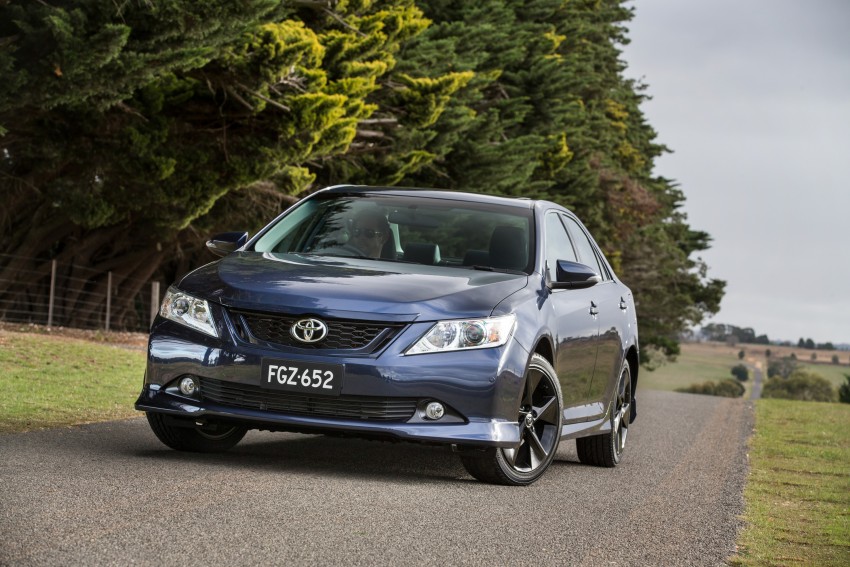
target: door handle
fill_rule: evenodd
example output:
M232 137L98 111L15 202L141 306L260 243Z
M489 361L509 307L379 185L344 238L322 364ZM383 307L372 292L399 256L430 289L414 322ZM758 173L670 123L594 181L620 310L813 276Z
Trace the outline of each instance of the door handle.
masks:
M589 311L590 315L594 316L598 315L598 307L595 302L591 301L591 306Z
M624 311L627 310L628 306L626 301L621 297L619 305L619 308Z

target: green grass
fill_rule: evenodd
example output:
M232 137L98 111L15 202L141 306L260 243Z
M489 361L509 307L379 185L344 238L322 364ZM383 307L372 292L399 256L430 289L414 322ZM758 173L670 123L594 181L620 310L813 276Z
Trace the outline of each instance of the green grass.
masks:
M682 345L683 349L675 362L667 362L654 371L640 370L638 387L650 389L672 391L694 384L709 381L717 382L724 379L733 378L731 374L731 368L741 362L735 355L718 352L705 352L693 349L686 345Z
M800 366L807 371L820 375L831 383L833 387L837 388L846 382L845 375L850 374L850 366L844 365L820 364L813 364L802 362Z
M738 538L739 555L731 560L731 564L744 566L759 565L774 566L805 565L850 566L850 426L850 405L780 400L761 400L756 403L756 430L751 443L751 471L745 491L745 521L747 525Z
M146 357L143 351L61 337L6 332L0 331L0 432L22 431L36 428L61 426L128 417L138 415L132 406L141 388Z

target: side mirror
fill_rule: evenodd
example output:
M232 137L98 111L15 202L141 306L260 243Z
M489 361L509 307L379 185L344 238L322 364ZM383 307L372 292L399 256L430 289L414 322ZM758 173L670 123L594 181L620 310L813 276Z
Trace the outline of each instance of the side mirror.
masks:
M248 240L248 233L236 231L223 233L216 235L206 242L207 248L217 256L225 256L243 246Z
M591 287L602 281L601 276L588 266L580 263L563 260L556 261L556 279L550 283L552 289L581 289Z

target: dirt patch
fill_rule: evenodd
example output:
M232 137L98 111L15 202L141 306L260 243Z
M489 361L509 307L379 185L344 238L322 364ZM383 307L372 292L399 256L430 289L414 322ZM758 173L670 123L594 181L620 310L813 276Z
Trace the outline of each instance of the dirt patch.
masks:
M0 322L0 332L40 334L60 338L75 339L140 349L145 349L147 345L148 333L94 330L79 329L55 326L49 327L42 325ZM0 335L0 346L4 341Z
M724 343L714 342L702 342L700 343L683 343L681 348L705 354L724 354L736 356L742 349L745 353L746 361L752 363L758 360L766 360L766 350L770 350L771 357L776 358L788 357L794 354L800 363L826 365L833 365L832 356L839 356L839 364L845 365L850 361L850 352L836 350L835 351L808 349L796 346L776 345L761 345L740 343L733 346ZM812 360L811 355L815 354L816 358Z

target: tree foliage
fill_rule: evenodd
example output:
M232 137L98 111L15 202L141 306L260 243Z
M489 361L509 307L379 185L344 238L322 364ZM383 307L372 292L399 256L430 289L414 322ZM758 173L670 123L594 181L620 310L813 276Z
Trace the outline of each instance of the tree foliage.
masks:
M850 375L845 375L845 382L839 386L838 393L839 401L842 403L850 403Z
M550 199L570 207L586 222L618 273L635 292L643 346L676 354L678 333L718 309L725 282L709 278L706 265L695 256L711 243L708 234L691 229L681 209L685 196L674 182L653 174L654 160L665 151L640 110L645 87L625 78L620 54L631 13L622 0L492 0L470 2L396 0L204 2L113 3L101 0L72 0L57 7L46 3L0 2L0 169L4 203L2 252L16 258L0 260L0 272L29 269L46 275L50 258L115 272L119 284L158 275L167 280L202 261L204 235L220 229L254 229L301 196L327 184L347 183L416 185ZM25 304L24 286L5 291ZM96 289L79 289L80 302L95 296Z
M738 364L731 369L731 373L734 377L740 381L747 381L749 377L749 371L746 365L742 364Z
M754 329L749 327L738 327L734 325L719 323L709 323L701 328L700 333L707 340L722 342L727 342L730 338L734 338L735 342L750 344L771 344L767 334L757 335Z
M787 378L801 367L793 355L789 357L784 357L779 359L771 358L768 364L767 373L768 378L776 377Z

